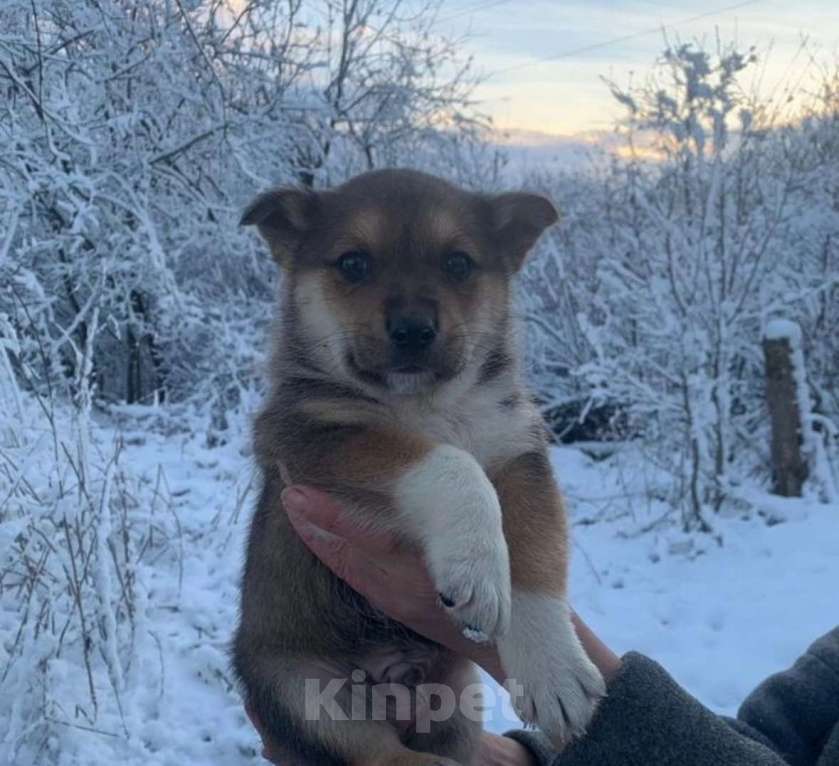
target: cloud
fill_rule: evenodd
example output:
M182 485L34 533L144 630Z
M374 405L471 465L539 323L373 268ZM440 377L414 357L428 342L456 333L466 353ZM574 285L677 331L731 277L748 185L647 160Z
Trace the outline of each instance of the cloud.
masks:
M754 44L763 49L773 46L771 57L765 67L764 82L767 89L805 63L794 59L804 34L825 53L834 50L839 40L839 4L834 0L804 0L796 5L761 2L685 24L675 22L731 5L736 0L688 0L675 4L649 0L576 0L560 3L553 0L514 0L452 21L459 32L470 28L476 35L467 45L479 68L489 76L476 95L501 128L569 135L588 129L608 129L620 114L601 78L606 76L622 84L649 70L665 45L662 33L655 31L627 40L618 39L668 24L668 35L687 41L701 38L713 46L718 33L723 40L736 40L745 48ZM539 60L603 43L610 44L551 61Z

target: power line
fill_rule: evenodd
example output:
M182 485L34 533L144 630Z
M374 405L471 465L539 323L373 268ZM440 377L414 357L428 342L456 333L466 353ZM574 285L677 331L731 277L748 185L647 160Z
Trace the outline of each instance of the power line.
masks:
M658 26L608 40L525 62L492 71L491 76L519 70L543 63L570 57L578 55L659 32L663 27L670 26L683 25L732 11L762 2L762 0L745 0L745 1L719 9L707 12L667 24L663 24Z
M510 0L496 0L488 2L481 2L460 10L451 14L438 18L436 23L447 22L454 19L477 12L486 11L499 6L510 2Z

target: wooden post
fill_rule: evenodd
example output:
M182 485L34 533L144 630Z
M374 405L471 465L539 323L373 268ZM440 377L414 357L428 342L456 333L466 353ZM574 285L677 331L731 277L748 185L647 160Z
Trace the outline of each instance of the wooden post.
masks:
M793 332L791 336L783 333L768 333L763 341L766 377L766 393L771 425L771 455L774 493L785 497L799 497L804 483L808 476L808 467L802 451L803 428L797 387L804 381L797 381L793 344L798 336Z

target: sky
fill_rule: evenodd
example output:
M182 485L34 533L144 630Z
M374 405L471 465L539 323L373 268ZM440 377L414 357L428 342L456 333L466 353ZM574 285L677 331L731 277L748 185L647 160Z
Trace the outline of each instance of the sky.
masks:
M465 36L464 52L473 54L476 66L486 79L475 92L483 111L491 115L497 127L510 132L512 141L538 142L539 138L574 137L611 129L620 113L602 77L625 85L633 74L643 77L664 47L665 36L685 42L700 40L713 44L718 33L723 40L736 41L745 48L754 44L763 53L762 86L767 89L798 76L812 55L823 61L839 61L839 0L663 0L445 0L439 21L441 32ZM801 54L802 40L807 40L807 53Z

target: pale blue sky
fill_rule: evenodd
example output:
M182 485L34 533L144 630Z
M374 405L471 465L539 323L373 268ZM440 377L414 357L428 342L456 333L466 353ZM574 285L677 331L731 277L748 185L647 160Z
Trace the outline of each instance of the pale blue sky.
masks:
M732 0L499 0L445 0L440 16L440 31L472 34L465 47L474 55L478 68L490 77L477 94L499 127L566 135L611 128L618 113L601 78L602 74L624 84L632 71L643 75L663 46L662 27L685 42L699 37L713 42L717 29L725 40L737 39L743 46L774 47L767 61L764 81L767 87L805 66L807 56L795 58L803 37L809 40L810 50L823 59L839 61L839 0L755 0L749 3ZM538 63L538 59L570 53L560 59ZM654 30L629 40L614 39ZM588 51L578 49L615 41Z

